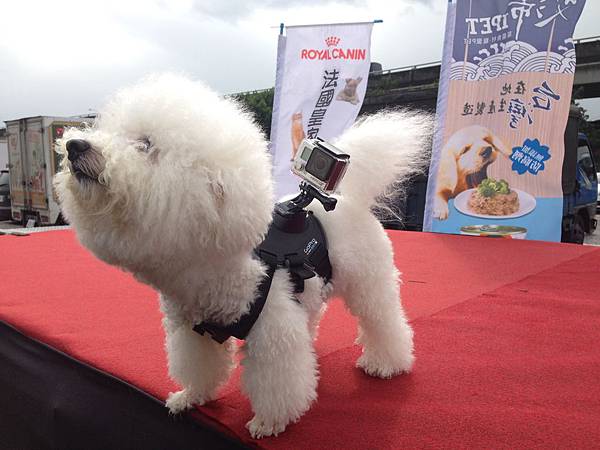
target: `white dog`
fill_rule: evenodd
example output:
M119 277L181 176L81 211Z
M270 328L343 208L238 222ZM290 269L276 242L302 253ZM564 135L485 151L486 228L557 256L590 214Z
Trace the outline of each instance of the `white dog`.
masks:
M102 112L93 127L85 130L69 129L57 144L64 157L55 184L65 216L74 227L82 244L104 261L130 271L137 279L159 290L170 374L183 389L168 396L167 405L173 414L216 398L218 388L226 381L234 365L234 338L222 344L192 330L193 325L207 320L230 325L248 311L266 268L251 254L267 233L273 209L273 190L267 142L247 112L200 84L176 75L152 76L138 85L119 92ZM350 167L342 184L337 210L326 213L318 202L313 208L326 232L333 271L332 282L325 287L318 277L306 281L305 291L294 302L292 285L286 268L277 270L263 311L247 337L243 350L243 389L251 401L254 417L246 424L253 438L276 435L302 416L316 398L318 371L313 342L326 297L340 295L360 323L359 339L364 351L356 364L370 375L385 378L409 371L413 363L413 334L399 301L399 274L394 265L391 242L369 207L397 176L402 178L422 164L423 137L428 131L428 118L402 113L387 113L365 119L342 136L335 144L351 155Z

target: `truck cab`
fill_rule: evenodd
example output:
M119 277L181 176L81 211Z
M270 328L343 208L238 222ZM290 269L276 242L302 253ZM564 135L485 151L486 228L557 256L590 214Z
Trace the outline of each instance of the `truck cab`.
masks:
M563 217L561 241L579 244L583 244L585 233L592 233L596 228L595 214L597 207L598 185L597 169L592 155L591 146L586 135L579 132L580 114L576 108L572 108L565 132L565 152L563 164L562 184L563 188Z

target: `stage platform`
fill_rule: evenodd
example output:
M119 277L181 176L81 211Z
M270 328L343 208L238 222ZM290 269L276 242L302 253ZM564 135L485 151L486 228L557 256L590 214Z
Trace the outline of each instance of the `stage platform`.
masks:
M594 448L600 441L600 248L538 242L390 231L396 254L396 263L403 275L402 300L415 331L416 364L412 373L389 380L372 379L353 366L361 350L355 345L356 323L339 300L333 300L324 318L316 344L321 375L317 402L301 420L278 437L252 441L243 425L252 417L249 403L240 392L240 368L216 400L182 417L170 417L161 403L176 386L168 379L157 294L125 273L101 263L78 244L72 231L55 231L24 236L0 236L0 448L132 448L270 448L274 449L519 448Z

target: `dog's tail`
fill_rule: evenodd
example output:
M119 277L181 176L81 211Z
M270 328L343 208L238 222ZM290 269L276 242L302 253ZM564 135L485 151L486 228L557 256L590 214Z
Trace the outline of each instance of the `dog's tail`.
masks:
M350 164L339 188L342 199L349 199L366 207L386 205L386 199L402 194L402 185L413 176L424 171L429 161L431 141L432 117L427 114L403 111L386 111L361 119L332 143L342 151L350 155Z

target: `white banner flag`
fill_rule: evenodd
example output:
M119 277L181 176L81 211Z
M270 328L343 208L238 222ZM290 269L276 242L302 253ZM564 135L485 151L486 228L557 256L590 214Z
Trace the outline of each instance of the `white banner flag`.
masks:
M271 151L273 155L277 198L294 193L298 191L299 179L291 173L291 162L302 139L319 137L329 140L339 135L355 121L364 99L370 66L370 44L373 22L361 23L286 27L287 35L280 35L279 42L271 137Z

